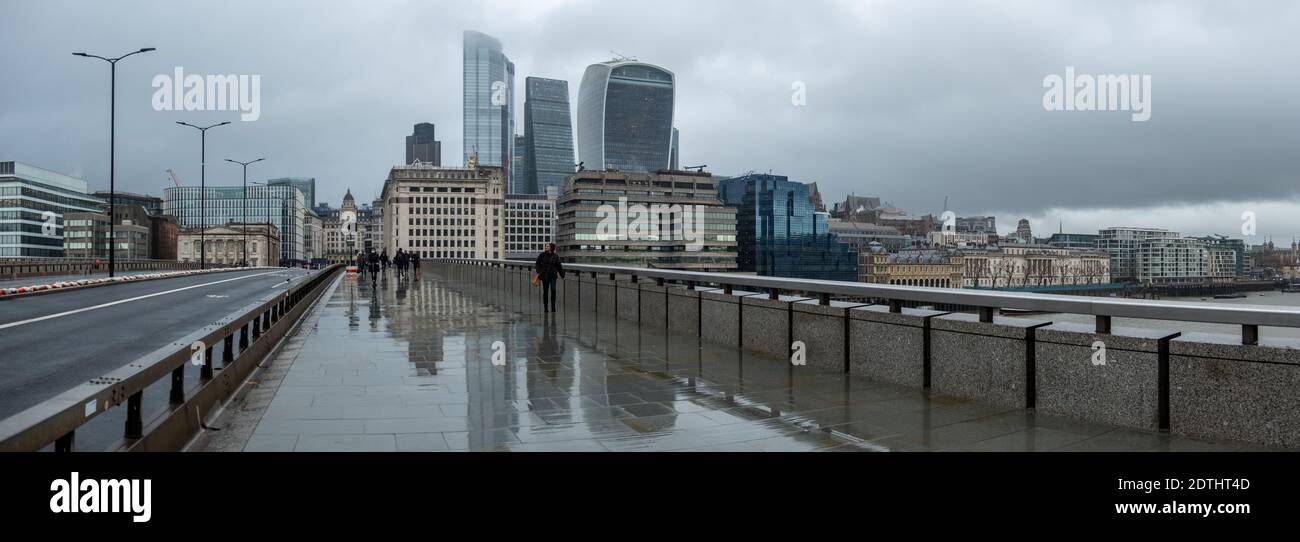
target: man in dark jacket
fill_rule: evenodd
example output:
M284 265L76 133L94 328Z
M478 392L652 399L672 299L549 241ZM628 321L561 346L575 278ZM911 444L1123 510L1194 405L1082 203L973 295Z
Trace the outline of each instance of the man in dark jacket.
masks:
M564 278L564 270L560 258L555 252L556 247L555 243L548 243L546 250L539 255L536 261L535 269L542 285L542 297L544 305L544 311L555 312L556 283L557 277Z

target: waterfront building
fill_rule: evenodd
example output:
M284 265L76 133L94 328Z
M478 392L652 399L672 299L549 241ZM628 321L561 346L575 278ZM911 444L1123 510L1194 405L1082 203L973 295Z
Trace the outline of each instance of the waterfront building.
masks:
M1016 243L1007 245L992 245L962 249L964 264L962 287L971 288L1004 289L1054 287L1109 284L1111 280L1110 257L1105 251L1072 249L1033 243Z
M959 250L947 247L931 248L911 248L892 253L878 243L871 242L866 250L858 254L859 264L859 282L881 284L946 288L960 288L963 282L964 254Z
M763 276L853 281L857 278L857 256L829 232L828 213L818 213L811 199L808 185L790 181L786 176L766 174L750 174L717 183L719 195L725 205L736 208L737 265L739 271L756 273Z
M674 172L652 173L586 170L574 173L566 179L566 190L557 200L557 249L564 262L707 271L733 271L737 270L736 209L721 202L713 176L706 172Z

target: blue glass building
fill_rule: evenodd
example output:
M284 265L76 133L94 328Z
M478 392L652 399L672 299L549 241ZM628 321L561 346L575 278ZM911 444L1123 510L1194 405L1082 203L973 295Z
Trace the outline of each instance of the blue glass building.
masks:
M828 214L816 211L806 184L791 181L785 176L765 174L750 174L718 182L719 195L725 205L737 208L737 269L765 276L851 281L857 279L857 255L828 231Z
M587 68L580 86L577 111L577 140L579 157L587 169L600 170L610 168L630 172L654 172L668 169L670 161L675 91L675 80L672 72L654 65L628 60L616 60L592 65Z
M573 132L570 111L568 81L529 77L525 81L525 140L527 164L519 170L524 171L521 194L545 194L547 187L555 186L560 193L564 191L564 179L575 171Z

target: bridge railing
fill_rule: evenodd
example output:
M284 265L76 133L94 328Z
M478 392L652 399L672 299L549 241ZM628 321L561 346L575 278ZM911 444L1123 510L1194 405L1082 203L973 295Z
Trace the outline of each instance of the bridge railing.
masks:
M17 279L31 277L102 273L108 271L108 260L101 260L98 264L93 260L51 258L53 259L0 259L0 279ZM120 260L115 263L115 271L120 272L177 270L186 270L199 269L199 262L183 262L172 260ZM206 268L223 268L229 266L209 263Z
M966 289L922 287L808 279L797 279L739 274L579 264L564 264L565 271L601 275L630 277L633 282L644 279L681 284L691 288L699 286L715 286L729 293L736 287L757 288L766 291L772 300L784 293L807 293L819 299L822 305L828 305L833 297L883 300L890 305L891 312L900 313L904 302L977 307L981 322L992 322L994 313L1000 309L1087 315L1095 318L1096 332L1110 333L1113 318L1127 318L1240 325L1242 345L1258 344L1260 326L1300 328L1300 308L1287 307L1071 296L1067 295ZM504 260L451 260L438 261L475 265L530 269L534 268L533 262Z
M930 288L691 271L565 263L566 279L557 282L554 308L565 321L599 328L627 321L643 329L659 329L789 361L791 375L806 370L836 372L1006 408L1021 408L1103 424L1213 439L1242 441L1300 449L1300 342L1271 334L1261 339L1260 328L1300 328L1300 308L1088 297L1000 291ZM433 260L430 267L490 300L529 314L543 309L538 289L531 286L533 262L490 260ZM1239 326L1240 336L1200 332L1197 325L1179 330L1178 321ZM1054 314L1088 315L1095 321L1082 325ZM1004 318L1002 308L1031 312L1022 318ZM1139 323L1112 327L1113 318L1133 319Z
M170 451L179 449L203 427L203 416L211 412L234 392L258 363L266 356L343 269L342 265L332 265L276 294L269 295L175 342L25 410L0 422L0 451L38 451L53 443L55 451L73 451L77 429L107 411L125 404L127 409L123 438L113 449L122 450ZM171 376L169 402L152 411L154 416L147 418L143 399L146 388ZM188 365L196 365L199 373L198 383L187 389L185 375ZM216 345L220 347L222 367L215 369L213 355Z

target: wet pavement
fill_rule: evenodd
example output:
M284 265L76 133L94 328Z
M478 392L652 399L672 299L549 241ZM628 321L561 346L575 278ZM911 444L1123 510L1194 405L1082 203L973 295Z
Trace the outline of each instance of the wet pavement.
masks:
M1205 442L1156 433L1114 428L1004 408L792 365L787 360L746 352L693 337L573 310L547 314L535 303L475 285L455 282L427 266L422 278L397 280L390 272L377 283L354 276L343 277L325 304L313 311L240 403L220 418L225 429L192 448L215 451L1219 451L1260 449L1249 445Z

